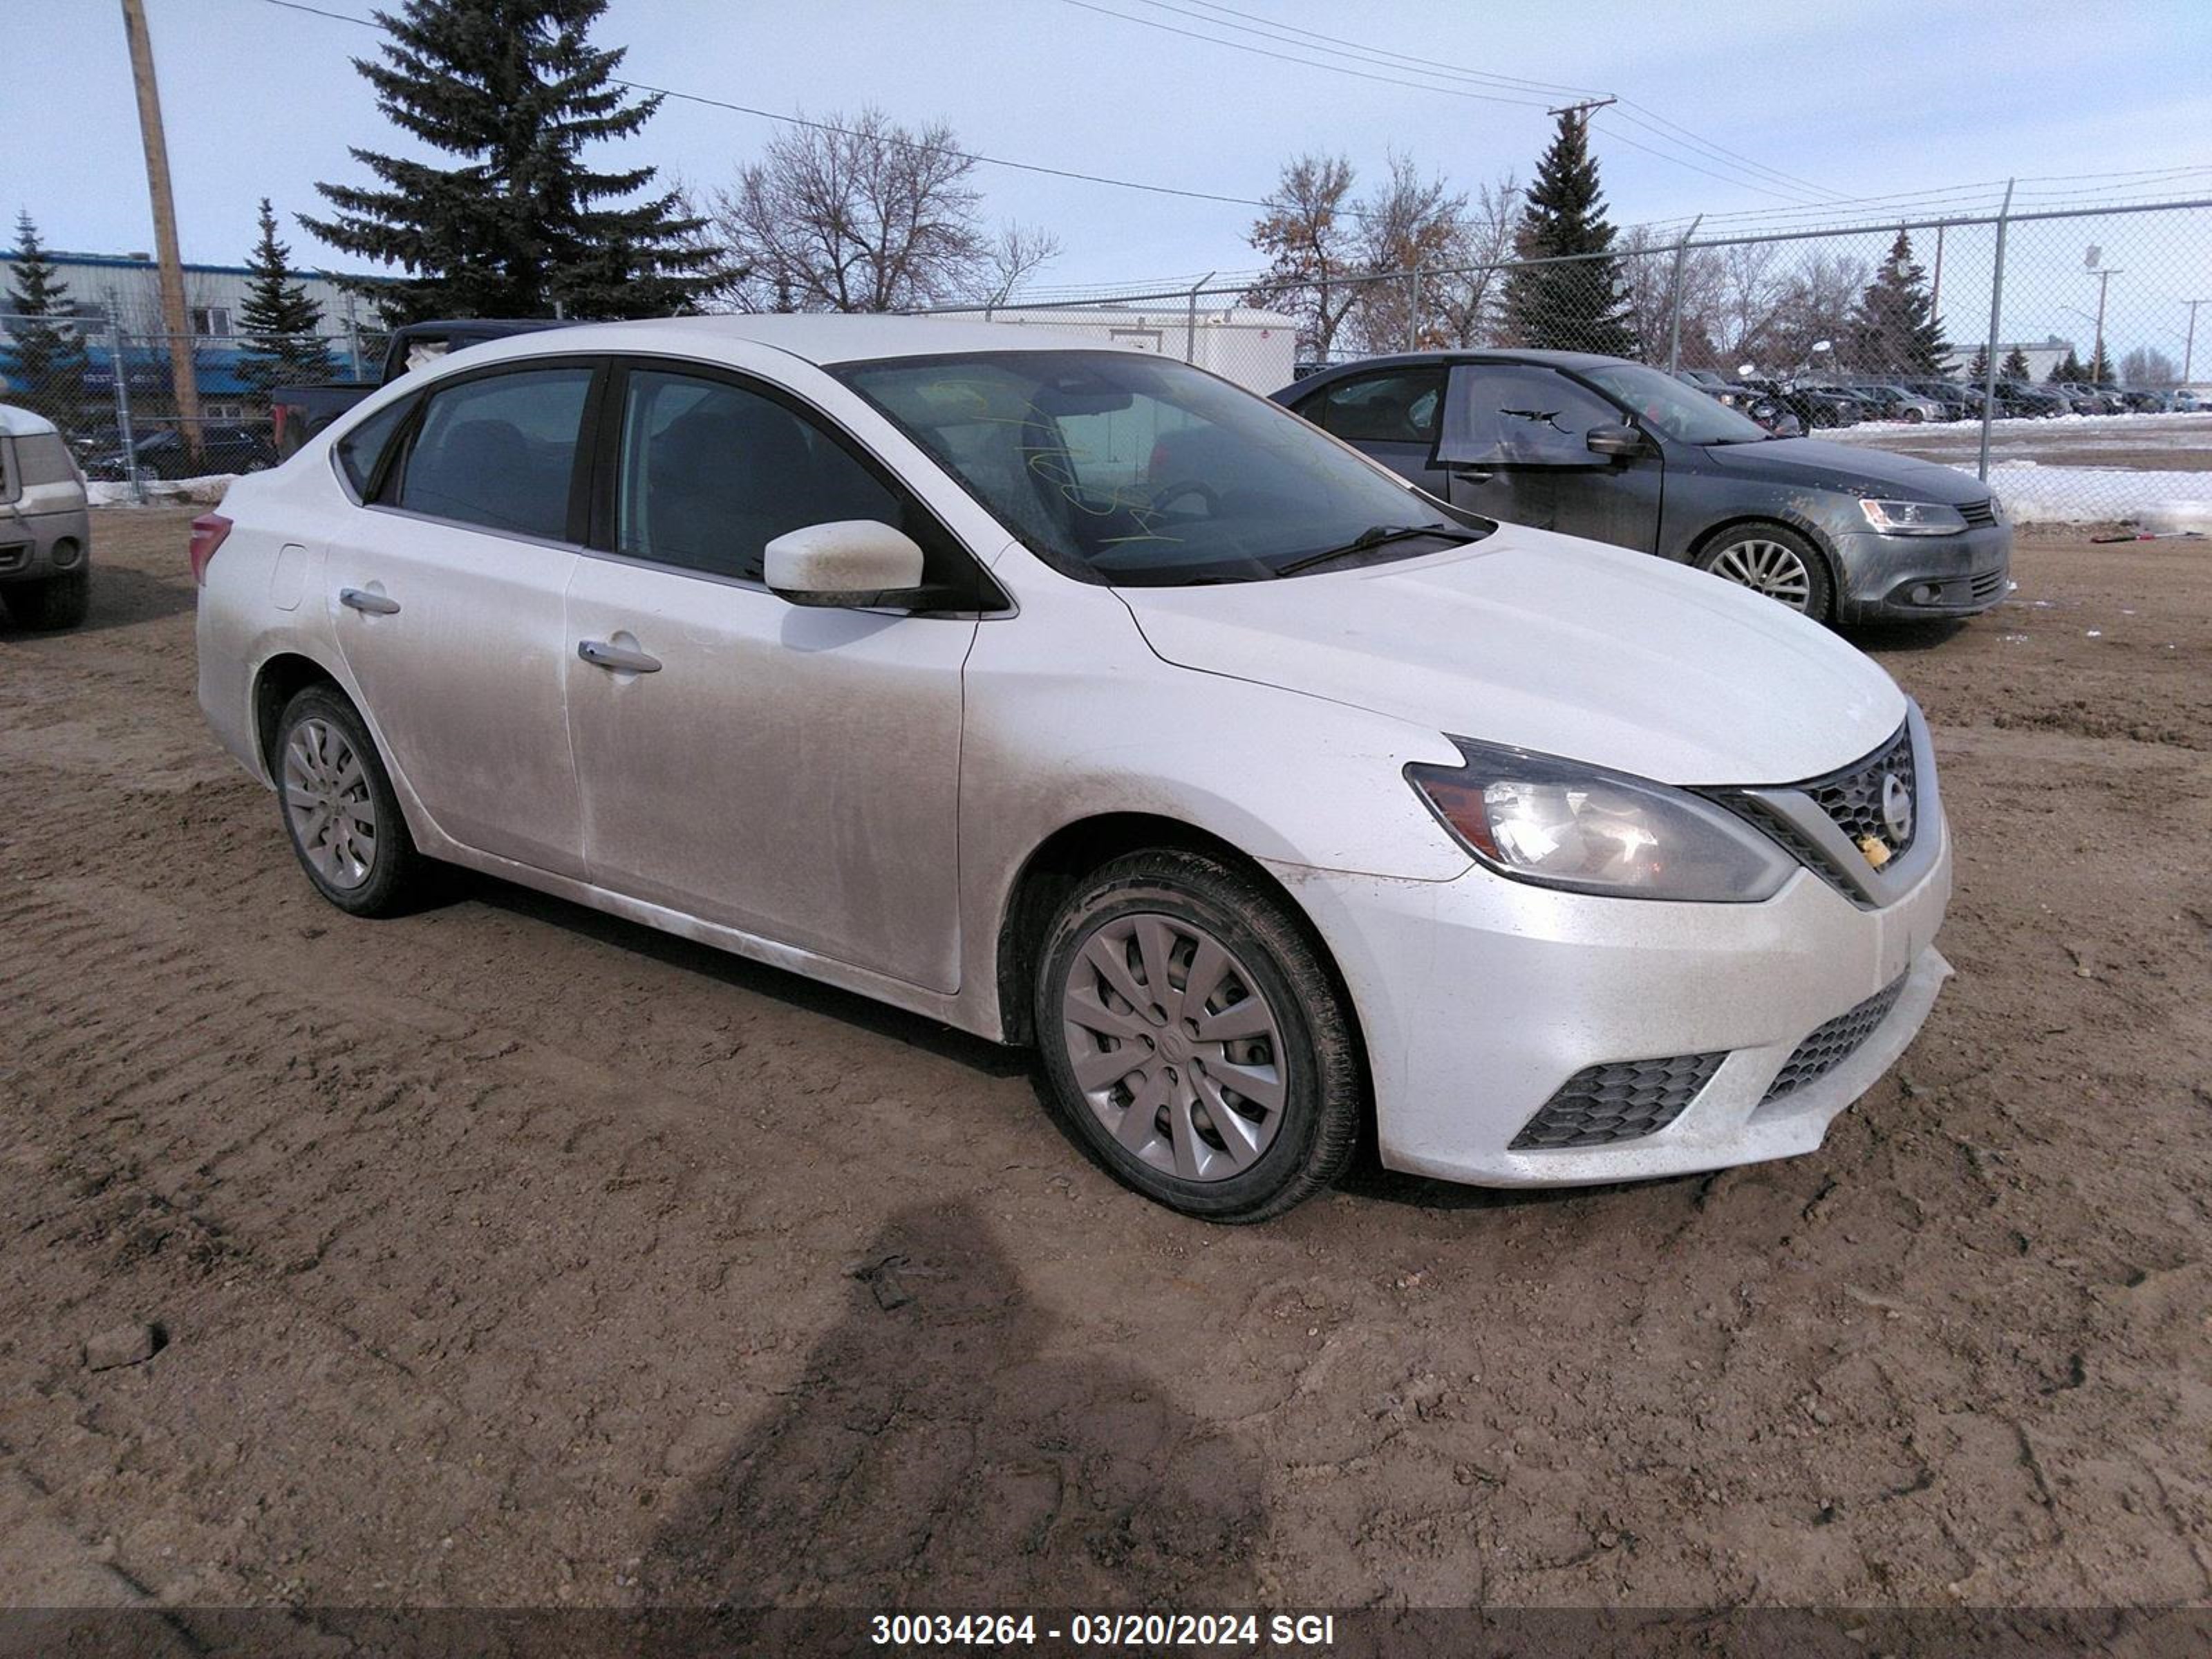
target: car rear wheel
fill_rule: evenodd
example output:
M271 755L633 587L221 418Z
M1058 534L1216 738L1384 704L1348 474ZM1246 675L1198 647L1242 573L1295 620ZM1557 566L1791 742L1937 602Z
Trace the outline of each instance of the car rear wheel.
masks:
M1824 557L1802 536L1778 526L1759 525L1736 528L1717 537L1697 556L1698 568L1774 599L1817 621L1829 618L1832 602L1832 585Z
M328 687L313 686L296 694L280 717L273 760L279 797L289 837L303 869L323 897L349 914L367 916L391 915L406 908L420 884L423 860L414 846L386 769L357 712L344 697Z
M1109 1171L1144 1195L1188 1215L1222 1222L1255 1222L1282 1213L1338 1177L1351 1156L1365 1108L1364 1075L1344 997L1302 921L1255 877L1210 855L1165 849L1125 855L1085 878L1059 908L1038 957L1033 1009L1044 1076L1055 1107Z
M88 614L91 587L89 558L70 570L33 580L11 583L0 589L9 614L24 628L44 630L64 629L80 625Z

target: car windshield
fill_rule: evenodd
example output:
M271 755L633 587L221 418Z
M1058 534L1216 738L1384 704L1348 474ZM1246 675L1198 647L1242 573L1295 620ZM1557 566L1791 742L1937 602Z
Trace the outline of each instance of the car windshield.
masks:
M905 431L1027 544L1060 568L1121 586L1164 586L1271 578L1337 550L1369 561L1419 555L1490 531L1489 522L1456 514L1364 461L1288 412L1204 373L1135 352L1073 349L961 354L855 363L832 371Z
M1770 435L1753 421L1660 371L1622 361L1576 372L1631 410L1640 422L1676 441L1697 445L1763 441Z

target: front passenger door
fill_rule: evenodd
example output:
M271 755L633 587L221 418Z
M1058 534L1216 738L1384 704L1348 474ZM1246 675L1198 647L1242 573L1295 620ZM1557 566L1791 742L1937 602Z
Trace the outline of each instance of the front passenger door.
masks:
M957 989L960 942L956 836L962 710L961 671L979 623L967 618L794 607L762 581L766 543L811 523L871 518L897 526L924 545L931 581L957 580L969 558L873 463L785 392L740 377L638 363L610 392L606 507L568 593L568 708L582 791L591 878L599 885L938 992Z
M1641 455L1616 459L1591 453L1585 441L1591 428L1628 424L1628 416L1609 400L1553 368L1539 364L1479 362L1453 367L1437 459L1448 475L1443 494L1451 504L1484 516L1650 552L1656 550L1664 467L1657 445L1648 441Z

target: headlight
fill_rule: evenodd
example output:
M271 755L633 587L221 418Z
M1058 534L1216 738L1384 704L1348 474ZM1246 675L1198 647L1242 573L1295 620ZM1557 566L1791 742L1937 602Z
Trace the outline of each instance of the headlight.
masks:
M1956 533L1966 530L1966 521L1957 509L1945 505L1917 501L1864 499L1859 504L1864 518L1875 531L1890 534L1933 536Z
M1405 769L1408 781L1455 838L1490 869L1513 878L1577 892L1626 897L1723 902L1760 902L1778 890L1796 866L1778 846L1721 809L1681 790L1567 760L1454 738L1466 763L1459 768L1415 763Z

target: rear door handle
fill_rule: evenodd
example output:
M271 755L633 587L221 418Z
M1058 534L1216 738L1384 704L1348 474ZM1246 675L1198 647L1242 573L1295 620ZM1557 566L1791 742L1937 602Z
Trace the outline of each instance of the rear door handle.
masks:
M373 615L390 615L398 613L401 609L400 603L384 595L351 587L340 589L338 596L340 603L360 612Z
M615 672L647 673L659 672L663 665L659 659L644 653L620 647L601 641L586 640L580 642L577 648L579 657L588 663Z

